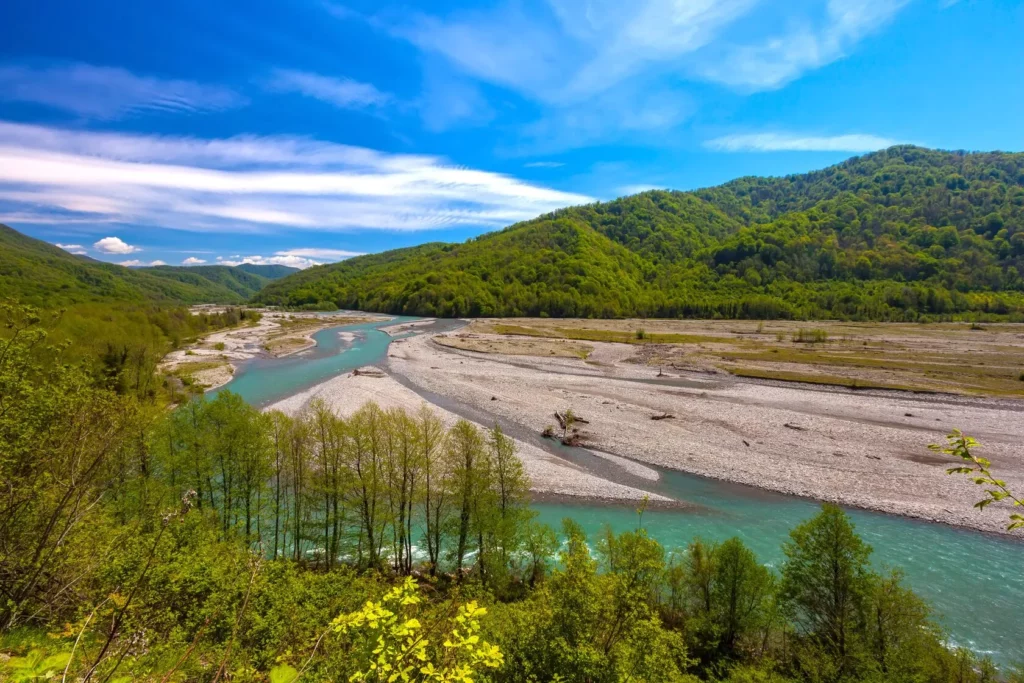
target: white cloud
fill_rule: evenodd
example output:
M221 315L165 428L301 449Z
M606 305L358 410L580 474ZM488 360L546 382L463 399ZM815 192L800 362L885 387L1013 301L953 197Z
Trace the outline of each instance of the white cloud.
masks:
M188 257L182 261L182 266L188 266L201 265L206 263L206 260L195 257Z
M159 260L155 260L150 262L149 266L163 266L167 265L165 261Z
M565 206L591 202L590 197L550 189L505 175L456 166L439 157L394 154L294 137L240 137L218 140L104 133L98 134L0 122L0 202L8 202L13 210L56 213L74 220L114 221L179 229L258 232L294 227L316 230L363 229L416 230L463 226L499 227Z
M900 143L899 141L869 134L851 134L831 136L819 136L796 133L757 133L729 135L706 141L705 146L711 149L728 152L816 151L835 152L868 152L886 148Z
M84 246L76 244L67 244L55 243L55 247L56 246L60 248L73 254L79 255L83 255L88 254Z
M162 266L167 265L164 261L156 260L147 263L137 259L131 259L119 263L119 265L127 267L145 267Z
M82 116L100 119L115 119L141 112L190 114L228 109L246 104L246 99L230 89L188 81L135 75L125 69L77 63L38 68L21 65L0 66L0 100L29 102L66 110Z
M105 237L94 243L93 247L100 252L106 254L121 254L119 255L134 253L142 250L126 243L118 237Z
M391 96L380 91L371 84L359 82L348 78L336 78L303 71L283 69L274 69L267 86L270 90L285 93L299 93L309 97L323 101L343 109L356 109L383 106L391 101Z
M562 162L546 161L537 161L535 162L524 163L524 167L529 168L558 168L566 165Z
M352 257L364 255L366 252L360 252L323 248L299 248L275 252L275 256L282 257L288 257L292 256L314 258L329 261L338 261Z
M235 266L243 264L268 265L281 265L303 269L329 262L334 262L365 254L361 252L357 252L325 248L297 248L275 252L272 256L253 255L249 256L233 255L229 257L217 257L217 264L222 265Z

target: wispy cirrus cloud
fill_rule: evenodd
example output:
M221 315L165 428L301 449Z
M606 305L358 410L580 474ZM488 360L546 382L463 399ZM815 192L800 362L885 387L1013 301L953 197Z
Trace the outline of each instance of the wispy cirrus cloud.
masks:
M67 244L55 243L55 247L56 246L70 253L78 255L83 255L87 254L86 248L84 246L76 244Z
M392 154L303 138L242 136L218 140L104 133L91 133L0 122L0 209L54 222L89 219L190 230L269 232L291 227L313 230L385 229L406 231L464 226L499 227L564 206L592 201L590 197L554 190L505 175L455 166L437 156Z
M796 133L775 133L736 134L723 136L706 141L703 145L710 149L727 152L765 152L788 151L845 152L868 152L886 148L901 143L901 141L870 134L850 134L829 136L811 135Z
M285 69L275 69L267 83L267 88L272 91L283 93L296 93L325 102L342 109L361 109L384 106L392 101L392 96L379 90L375 86L348 78L338 78L304 71Z
M189 81L137 75L121 68L77 63L49 66L41 68L19 64L0 65L0 100L26 102L65 110L81 116L98 119L116 119L143 112L158 113L190 114L226 110L246 104L248 99L231 89Z
M558 168L566 165L562 162L548 161L536 161L534 162L529 162L524 164L524 168Z
M431 59L442 59L465 77L510 91L540 106L541 116L521 129L522 142L504 151L523 154L610 142L623 138L664 142L664 134L686 122L697 104L688 95L687 83L709 82L742 92L774 89L850 54L862 40L886 27L910 0L835 0L770 3L765 0L643 0L627 3L610 0L547 0L542 12L532 5L510 0L487 10L456 10L446 15L408 12L380 13L369 18L370 23L416 46Z
M276 252L274 255L284 257L293 256L307 258L321 259L327 261L338 261L357 256L364 255L364 252L358 252L326 248L298 248Z
M652 184L632 184L628 185L625 185L618 188L619 192L623 195L634 195L652 190L665 189L664 187Z
M709 54L709 58L697 66L696 71L702 78L751 91L776 89L801 76L804 72L822 67L846 56L862 39L885 27L911 0L829 0L823 17L798 16L785 31L769 35L759 41L724 45Z

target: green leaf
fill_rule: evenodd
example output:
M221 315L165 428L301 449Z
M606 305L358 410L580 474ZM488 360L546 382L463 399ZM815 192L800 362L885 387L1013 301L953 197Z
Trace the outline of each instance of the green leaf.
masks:
M299 679L299 671L289 665L281 664L272 669L269 673L270 683L293 683Z

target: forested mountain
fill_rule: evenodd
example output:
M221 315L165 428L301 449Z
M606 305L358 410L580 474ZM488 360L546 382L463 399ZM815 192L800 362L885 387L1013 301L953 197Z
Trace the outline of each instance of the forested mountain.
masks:
M300 271L296 268L282 265L273 265L269 264L265 265L257 264L244 263L235 267L235 269L263 277L269 280L275 280Z
M223 314L191 315L184 305L199 303L242 303L270 279L221 265L200 269L165 267L134 269L77 256L0 224L0 307L14 302L33 306L46 320L51 343L72 342L64 352L65 359L92 362L108 384L139 391L150 391L153 367L168 350L183 339L225 325L237 323L245 313L236 310ZM9 311L0 309L0 319Z
M742 178L718 187L691 192L653 191L604 203L565 209L457 244L430 244L308 269L267 286L254 299L259 302L291 306L332 306L395 313L450 316L737 317L908 320L956 315L1024 319L1024 154L949 152L902 145L810 173L778 178Z
M143 268L136 271L154 277L195 287L202 297L197 303L239 303L249 299L272 280L269 278L234 267L219 265L207 266L159 266Z
M243 303L271 280L269 276L237 268L222 266L129 268L71 254L50 244L27 236L0 224L0 291L4 296L46 308L96 301L167 302L182 304L213 303Z

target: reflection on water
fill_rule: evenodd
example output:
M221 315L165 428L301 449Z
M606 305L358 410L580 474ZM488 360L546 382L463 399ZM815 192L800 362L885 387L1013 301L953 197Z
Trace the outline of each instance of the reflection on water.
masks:
M1024 633L1024 543L955 528L859 510L848 510L860 533L874 548L875 566L902 566L913 589L932 603L955 642L992 655L997 662L1007 663L1024 657L1020 647L1020 634ZM652 490L697 505L697 510L647 510L643 519L645 529L670 549L683 547L696 536L719 541L737 535L770 566L778 567L783 559L781 547L792 527L816 513L816 502L662 469L662 477ZM385 362L390 337L377 328L417 320L413 318L396 318L391 321L332 328L315 333L317 348L283 359L256 359L243 365L225 388L238 393L253 405L264 406L357 367ZM637 516L631 505L535 504L541 520L558 528L562 518L572 517L592 534L607 522L617 531L636 528ZM608 474L608 468L617 469L616 481L651 487L651 482L634 482L615 467L582 450L561 454L590 469ZM444 407L488 425L494 420L483 411L456 405L445 399ZM410 333L453 329L462 323L444 320ZM511 433L536 443L536 437L517 427Z

